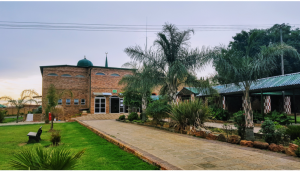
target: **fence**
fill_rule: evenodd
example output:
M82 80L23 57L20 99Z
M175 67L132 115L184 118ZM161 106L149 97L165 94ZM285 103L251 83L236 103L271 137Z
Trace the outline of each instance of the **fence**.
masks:
M7 115L17 115L17 108L13 107L8 107L6 108L0 108L0 110L6 110L7 111ZM37 107L25 107L21 109L20 109L19 113L22 113L27 114L29 110L30 111L31 111Z

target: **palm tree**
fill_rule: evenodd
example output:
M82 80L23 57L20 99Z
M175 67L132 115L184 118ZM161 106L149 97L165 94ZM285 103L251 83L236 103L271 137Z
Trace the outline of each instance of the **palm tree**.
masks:
M218 73L215 77L222 82L233 83L237 86L243 88L243 92L245 99L244 110L245 114L246 130L245 134L247 140L253 140L254 138L253 127L254 129L253 118L253 112L251 107L251 103L249 93L251 86L256 83L259 78L265 77L270 75L272 71L276 70L276 58L283 53L289 53L294 56L299 57L299 55L296 50L296 49L292 47L285 44L272 44L267 47L263 45L258 53L250 54L250 52L254 46L256 40L259 35L259 32L254 32L248 39L248 44L246 47L246 53L237 50L232 48L227 48L223 46L219 46L214 48L214 53L202 61L209 62L207 61L213 60L213 65Z
M179 31L175 25L171 24L164 24L162 32L157 33L157 38L154 42L154 45L149 50L145 51L139 46L129 47L125 49L125 53L133 60L147 67L147 71L143 72L148 76L142 78L141 83L146 84L151 83L149 86L161 86L160 93L162 95L167 95L169 101L175 101L177 92L179 86L183 84L189 86L197 87L201 90L201 88L209 88L208 82L198 81L195 75L195 70L200 68L204 63L200 60L209 53L209 49L202 48L202 50L197 49L189 49L189 41L191 33L195 32L192 30ZM207 90L213 90L211 89L204 89ZM151 84L154 82L156 84Z
M0 97L0 100L4 100L8 101L8 105L9 103L10 105L15 107L17 110L17 118L16 123L18 123L19 114L21 109L24 108L24 105L29 103L31 104L33 102L37 104L39 103L35 100L33 98L34 95L38 96L38 93L33 90L23 90L21 94L21 97L18 99L17 100L10 97L11 96L6 96Z
M46 109L46 113L51 112L53 116L52 115L51 124L51 131L53 128L53 122L55 115L58 115L60 113L64 113L63 108L58 106L58 100L62 98L65 94L69 94L69 97L70 95L72 99L73 97L73 93L69 90L60 90L60 91L58 94L55 87L53 84L51 84L47 92L47 96L48 102Z

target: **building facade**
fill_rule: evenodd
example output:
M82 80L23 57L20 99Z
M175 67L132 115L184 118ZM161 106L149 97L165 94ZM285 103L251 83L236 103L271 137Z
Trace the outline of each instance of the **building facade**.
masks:
M54 85L58 93L62 92L64 90L70 90L74 96L72 97L66 93L58 102L64 109L64 117L70 117L81 112L81 111L86 110L93 114L125 113L127 112L126 108L123 104L123 99L120 95L123 87L118 84L122 77L128 75L132 74L132 69L108 67L106 62L106 66L93 66L92 62L85 58L77 62L77 66L69 65L40 66L42 77L42 88L43 112L44 114L47 104L47 92L51 84Z

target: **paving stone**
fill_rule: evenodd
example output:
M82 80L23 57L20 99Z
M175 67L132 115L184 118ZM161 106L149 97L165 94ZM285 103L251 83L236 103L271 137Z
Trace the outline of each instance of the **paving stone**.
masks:
M223 142L210 140L166 131L155 128L127 123L119 122L112 120L99 120L97 121L84 121L84 123L110 135L114 135L118 139L150 154L159 158L162 162L166 162L174 166L187 170L191 169L204 170L241 170L264 169L273 168L274 170L281 169L291 169L300 168L300 159L298 158L277 153L248 147L242 147L239 145L231 144Z

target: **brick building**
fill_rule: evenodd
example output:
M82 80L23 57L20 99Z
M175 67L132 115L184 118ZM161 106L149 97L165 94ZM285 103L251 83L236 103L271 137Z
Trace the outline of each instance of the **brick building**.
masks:
M83 110L89 110L91 114L99 114L122 113L128 112L126 108L123 104L123 99L120 95L122 86L118 84L122 77L128 74L132 74L132 69L107 67L107 58L105 67L101 66L93 66L92 62L85 58L77 62L77 66L71 65L40 66L40 70L42 75L42 93L43 103L42 105L44 114L47 104L47 91L51 83L52 85L53 83L59 93L64 90L71 90L73 94L73 98L66 95L58 101L59 105L62 105L64 109L65 117L69 117L79 113Z

